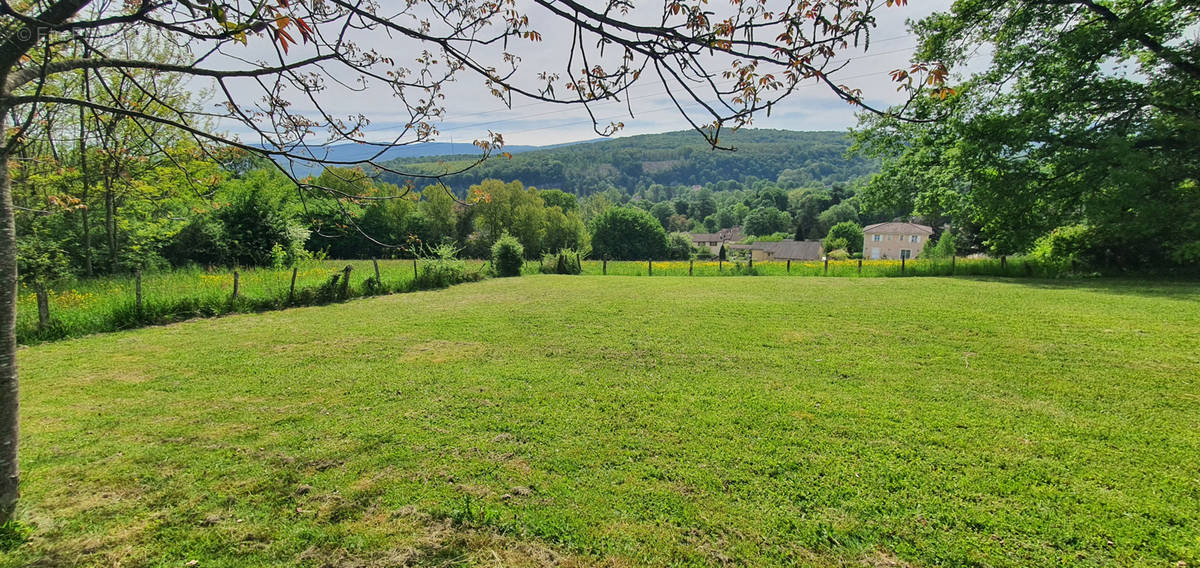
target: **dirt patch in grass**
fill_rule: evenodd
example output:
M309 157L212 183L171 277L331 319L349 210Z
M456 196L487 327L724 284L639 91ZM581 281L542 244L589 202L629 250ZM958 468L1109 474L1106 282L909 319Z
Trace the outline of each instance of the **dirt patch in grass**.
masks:
M448 520L435 520L410 508L405 508L388 515L376 511L363 517L359 522L373 525L375 529L386 526L411 538L406 544L381 552L360 553L341 548L335 549L312 547L304 551L298 559L301 564L326 568L423 567L462 566L539 568L544 567L622 567L630 565L617 559L600 558L561 552L538 541L520 539L500 534L490 529L457 526Z
M910 568L910 564L899 559L895 555L885 551L880 550L876 550L862 558L861 564L866 567L871 568Z
M485 348L481 343L439 340L432 340L409 345L399 360L408 363L428 363L437 364L455 361L470 359L483 353Z

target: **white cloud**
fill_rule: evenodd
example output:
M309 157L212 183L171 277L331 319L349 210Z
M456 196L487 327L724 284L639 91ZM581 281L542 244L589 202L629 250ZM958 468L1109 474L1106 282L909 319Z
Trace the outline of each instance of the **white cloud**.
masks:
M486 137L489 130L503 134L508 144L543 145L596 138L587 110L577 105L555 105L515 97L510 110L486 92L477 78L466 74L446 88L447 117L436 125L440 133L438 141L469 141ZM847 52L848 65L835 76L834 81L862 89L866 101L882 107L901 100L887 72L906 65L917 40L908 34L904 21L949 8L950 0L915 1L904 7L886 7L877 12L877 24L869 51ZM755 118L754 127L805 130L841 130L855 124L855 108L839 100L827 87L809 83L773 109L770 117L764 113ZM658 85L647 82L637 86L628 98L631 116L625 102L595 104L592 109L601 125L618 120L626 125L620 135L680 130L690 127ZM394 111L400 106L388 93L380 94L377 89L356 92L332 88L320 104L334 116L366 115L373 122L367 136L373 140L386 140L400 132L409 116ZM523 64L528 70L562 68L562 54L570 49L569 27L542 27L543 43L526 55ZM372 46L387 54L387 44L377 37L363 39L379 44ZM298 109L305 109L304 101L296 101Z

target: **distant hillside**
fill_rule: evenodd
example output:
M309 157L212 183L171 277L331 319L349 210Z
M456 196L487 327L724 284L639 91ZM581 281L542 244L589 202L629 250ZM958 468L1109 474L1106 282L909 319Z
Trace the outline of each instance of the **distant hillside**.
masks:
M447 155L478 156L481 151L470 142L430 142L389 148L374 162L381 163L391 160L410 158L424 158ZM327 160L339 162L361 162L369 159L379 152L381 148L362 144L345 143L323 147L311 147L312 155ZM317 175L322 171L323 166L309 162L295 161L294 170L298 176ZM542 146L526 146L515 145L506 147L505 151L514 154L536 150L560 147L564 145ZM287 161L280 158L280 163L287 167Z
M626 192L655 183L666 185L699 185L727 180L743 181L749 177L776 180L784 170L795 170L787 176L802 185L847 182L877 171L877 164L869 160L843 156L850 143L845 132L805 132L778 130L744 129L721 140L735 147L736 151L713 150L698 133L689 130L660 134L645 135L515 153L511 159L497 157L467 172L446 178L458 192L485 179L518 180L544 189L555 188L584 195L614 187ZM423 173L445 172L469 163L471 156L459 155L430 158L404 158L391 161L389 166L399 170ZM386 175L389 181L400 183L399 176Z

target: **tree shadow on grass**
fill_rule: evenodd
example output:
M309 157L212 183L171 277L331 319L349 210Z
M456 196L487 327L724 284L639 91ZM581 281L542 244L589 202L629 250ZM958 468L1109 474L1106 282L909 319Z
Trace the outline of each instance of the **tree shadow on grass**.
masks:
M1052 291L1080 291L1123 296L1135 296L1154 299L1166 299L1196 304L1200 309L1200 280L1158 278L1152 279L1148 278L1143 279L1133 278L1105 278L1050 280L1027 280L1023 279L1003 280L995 280L1031 288Z
M9 552L19 547L28 540L32 532L33 528L19 521L12 520L0 525L0 552Z

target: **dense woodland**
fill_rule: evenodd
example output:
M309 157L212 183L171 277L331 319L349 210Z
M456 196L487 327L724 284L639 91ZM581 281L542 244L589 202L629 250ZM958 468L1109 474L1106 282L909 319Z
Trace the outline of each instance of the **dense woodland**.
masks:
M847 156L851 141L844 132L805 132L758 129L743 129L725 135L721 142L733 147L732 151L714 149L694 131L644 135L523 152L506 159L494 159L460 174L447 176L446 183L460 190L486 179L519 180L530 185L559 188L581 197L613 188L629 196L656 184L667 186L710 184L726 180L743 181L751 178L775 180L782 176L785 184L792 186L827 186L837 183L847 183L878 170L876 161L862 156ZM476 158L472 155L396 159L388 165L398 170L433 174L452 171ZM385 173L384 180L400 184L406 181L400 176Z

